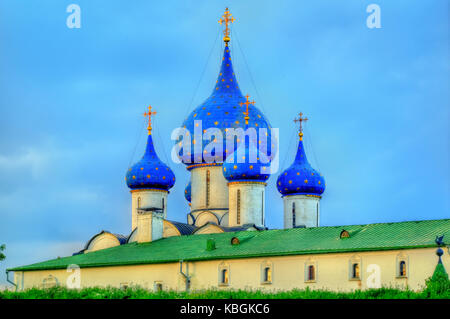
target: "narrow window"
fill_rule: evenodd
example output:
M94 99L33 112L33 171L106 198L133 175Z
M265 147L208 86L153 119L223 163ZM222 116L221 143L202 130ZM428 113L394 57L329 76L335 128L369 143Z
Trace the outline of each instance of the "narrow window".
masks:
M296 224L296 218L295 205L295 201L292 205L292 227L295 228Z
M226 269L222 269L221 274L221 283L224 284L228 284L228 270Z
M237 190L237 223L239 226L240 222L240 190Z
M141 199L139 196L137 199L137 207L138 209L141 208Z
M210 203L210 172L211 171L207 170L206 175L206 206L208 207Z
M319 227L319 205L317 202L316 207L316 226Z
M261 205L262 203L261 210L262 208L261 223L263 227L264 225L264 191L260 192L262 193L262 201Z
M271 268L269 267L265 267L264 272L264 282L271 282L271 277L272 273L271 272Z
M399 267L399 276L401 277L405 277L406 275L406 262L402 260L401 262L400 260Z
M165 209L165 201L163 197L162 199L162 209L163 213Z
M352 277L353 279L357 279L360 278L360 270L359 265L358 263L354 263L352 266Z
M308 281L314 281L315 279L315 269L314 265L309 265L308 268Z
M163 290L162 283L156 283L155 288L156 292L161 292Z

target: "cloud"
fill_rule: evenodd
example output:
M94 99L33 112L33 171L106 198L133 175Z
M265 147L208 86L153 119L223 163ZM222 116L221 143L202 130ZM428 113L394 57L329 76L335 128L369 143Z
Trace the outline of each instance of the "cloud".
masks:
M33 241L23 240L12 242L7 244L5 252L6 258L4 261L0 262L0 274L5 274L6 269L26 265L60 257L70 256L84 247L85 242L73 241L69 241L65 242L61 241ZM0 277L0 287L10 287L6 280L6 276L2 275ZM10 274L10 279L12 278L12 274Z
M14 173L18 171L22 173L25 171L29 173L34 180L42 176L48 166L49 162L50 155L48 152L33 148L26 148L21 150L19 154L15 154L5 155L0 154L0 174L5 172Z

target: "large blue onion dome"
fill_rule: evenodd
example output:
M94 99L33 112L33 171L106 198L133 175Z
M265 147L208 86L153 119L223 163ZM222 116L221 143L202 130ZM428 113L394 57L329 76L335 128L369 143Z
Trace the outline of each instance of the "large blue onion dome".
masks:
M189 182L185 189L184 194L186 200L190 203L191 201L191 182Z
M263 151L257 145L257 138L245 134L244 137L240 142L238 139L238 146L232 157L229 157L222 165L223 174L226 180L230 182L239 182L244 181L248 182L250 181L265 182L270 176L270 162L266 163L262 161L267 159L267 156L262 156ZM246 130L248 129L248 125L246 125ZM244 119L249 119L249 116Z
M323 177L319 172L312 168L307 159L303 144L302 134L301 132L296 157L292 165L280 174L277 180L277 186L278 190L283 196L288 195L308 195L319 196L325 191L325 181Z
M213 135L209 140L195 139L194 130L196 127L199 133L205 133L207 128L216 128L221 130L222 134L223 150L212 150L211 154L215 163L224 163L227 154L226 145L226 133L228 128L238 128L243 126L245 106L243 104L246 100L242 94L237 82L236 76L233 69L229 44L226 42L223 55L221 68L212 94L185 119L182 126L189 131L191 142L191 149L184 153L181 149L178 156L184 164L189 165L205 163L211 162L212 159L204 158L205 148L209 143L217 138ZM248 125L255 128L259 132L258 128L266 128L268 135L264 137L263 142L271 146L270 126L269 122L258 108L253 105L249 105L249 114L252 119ZM182 136L176 141L181 146ZM202 121L197 123L193 121ZM268 154L271 154L269 149Z
M151 128L150 127L147 142L146 150L144 156L127 171L126 180L128 187L132 189L154 189L165 190L167 191L174 186L175 180L175 176L171 169L159 159L155 151L152 139L152 136L150 132Z

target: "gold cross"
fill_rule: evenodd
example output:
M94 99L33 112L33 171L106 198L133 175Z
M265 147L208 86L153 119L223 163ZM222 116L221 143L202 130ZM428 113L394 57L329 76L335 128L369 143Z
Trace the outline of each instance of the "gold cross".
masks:
M246 97L246 102L240 102L240 104L242 107L245 103L246 107L246 111L244 113L245 115L244 120L245 118L245 122L248 126L249 114L248 107L250 104L254 105L255 103L255 101L249 101L249 97L251 97L248 94L244 97Z
M148 135L151 135L152 128L151 121L151 116L157 114L157 112L155 111L152 112L152 108L149 104L148 108L148 112L146 112L142 115L147 116L148 116L148 125L147 127L148 131Z
M308 119L307 117L303 117L302 118L303 114L301 111L299 114L299 118L295 118L294 121L295 122L299 122L299 137L301 141L303 137L303 131L302 122L306 122Z
M235 20L230 13L228 7L227 7L221 19L218 21L220 24L225 23L225 30L223 31L224 35L223 41L227 44L230 40L230 35L229 24L234 22Z

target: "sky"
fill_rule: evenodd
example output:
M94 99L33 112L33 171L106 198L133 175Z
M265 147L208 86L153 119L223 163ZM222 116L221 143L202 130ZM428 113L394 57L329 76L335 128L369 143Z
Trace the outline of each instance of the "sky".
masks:
M222 51L221 28L217 22L227 5L236 20L232 27L231 51L235 71L242 91L252 96L273 127L280 129L280 170L287 168L295 157L297 128L292 120L300 111L309 118L305 130L306 153L311 164L325 176L327 188L321 201L321 226L450 218L449 187L449 6L446 0L423 1L337 0L297 1L293 0L187 1L51 0L33 1L0 0L0 244L6 244L6 259L0 263L0 284L6 284L5 269L67 255L81 249L92 236L102 230L125 234L131 231L131 196L124 179L127 168L142 156L145 148L145 119L142 115L150 103L158 113L154 119L154 140L159 157L170 166L176 175L176 183L168 198L169 219L185 222L189 208L182 194L190 176L184 165L171 162L171 134L191 111L211 94L219 71ZM282 200L274 185L279 172L269 179L266 191L266 227L283 228ZM381 8L381 28L368 28L366 7L373 2ZM66 7L73 3L81 7L81 28L68 28Z

